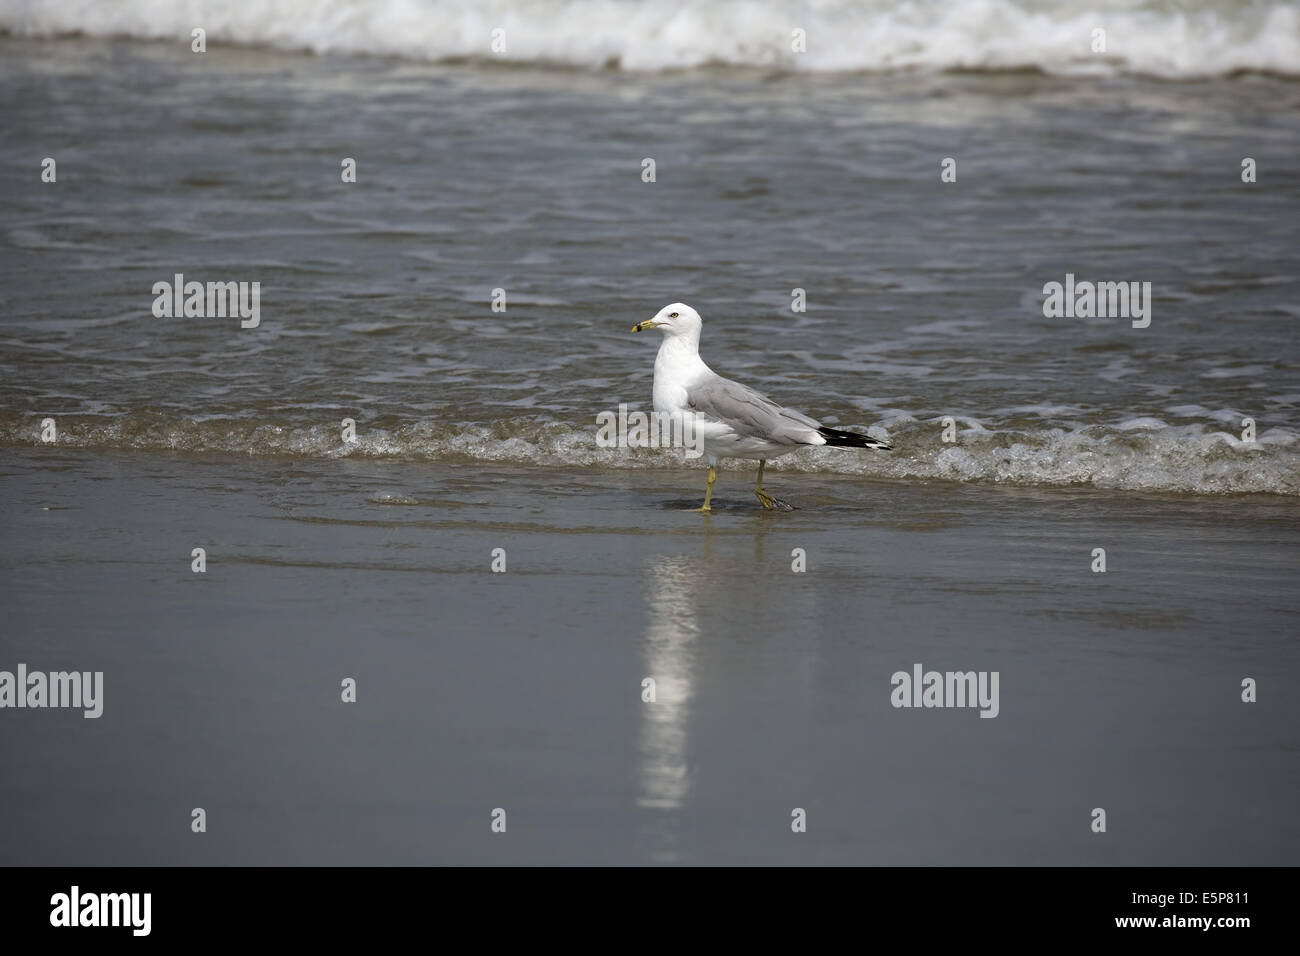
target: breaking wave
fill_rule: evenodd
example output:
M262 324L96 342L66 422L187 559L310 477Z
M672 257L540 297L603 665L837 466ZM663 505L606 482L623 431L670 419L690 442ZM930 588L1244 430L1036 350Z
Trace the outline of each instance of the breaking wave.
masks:
M980 481L1033 486L1090 486L1103 489L1216 495L1258 493L1300 496L1300 434L1279 426L1263 430L1253 443L1205 425L1170 425L1153 418L1072 429L988 430L973 419L960 419L955 443L944 443L940 421L897 416L872 427L871 433L895 443L891 453L822 448L804 449L769 463L773 470L831 473L884 479ZM60 415L54 443L41 443L41 417L0 411L0 445L112 450L336 459L350 457L419 461L516 463L521 465L626 469L677 468L688 462L682 449L622 449L597 447L597 427L516 417L489 425L420 423L379 427L357 422L356 442L344 444L338 425L297 425L238 418L170 418L154 413L117 416ZM752 463L724 461L723 467L753 468Z
M193 28L205 29L210 52L228 43L324 53L369 54L433 61L479 60L519 64L656 71L716 64L813 71L970 70L1040 70L1052 73L1136 73L1171 78L1202 77L1254 71L1300 76L1300 12L1295 5L1259 0L1089 0L821 0L721 0L687 4L672 0L361 0L193 0L0 0L0 29L22 36L121 36L189 43ZM1105 30L1105 54L1093 53L1096 29ZM504 51L492 52L492 38L496 29L504 30ZM806 52L793 51L795 30L804 30Z

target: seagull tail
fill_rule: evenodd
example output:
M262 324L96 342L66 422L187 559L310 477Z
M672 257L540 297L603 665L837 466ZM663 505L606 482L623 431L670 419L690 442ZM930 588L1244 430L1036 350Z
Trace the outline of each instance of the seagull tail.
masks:
M840 430L823 426L818 428L818 433L825 439L828 446L837 447L869 448L884 450L892 450L892 446L889 442L852 432Z

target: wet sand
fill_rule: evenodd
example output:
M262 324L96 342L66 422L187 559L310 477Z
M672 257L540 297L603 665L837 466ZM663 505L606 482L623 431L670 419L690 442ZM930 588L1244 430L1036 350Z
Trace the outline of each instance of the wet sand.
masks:
M0 461L2 668L103 670L104 714L94 721L66 709L1 712L0 864L820 863L825 864L1296 864L1300 851L1293 795L1300 788L1296 544L1300 516L1290 500L1271 497L1180 497L936 482L901 483L770 472L767 488L800 508L784 515L759 509L748 472L722 472L711 518L689 512L704 491L701 470L641 472L361 460L313 461L104 453L59 449L6 449ZM890 675L919 663L927 669L999 672L999 710L893 708ZM1258 703L1240 701L1242 678L1258 680ZM1106 808L1107 833L1090 832L1094 807ZM206 548L207 572L191 572L192 548ZM190 831L194 807L207 810L207 833ZM1107 549L1107 573L1090 571L1096 547ZM793 809L806 810L807 833L791 832ZM356 703L340 700L345 677L357 680ZM506 833L491 832L493 809L506 810ZM805 551L807 572L792 572L793 549ZM506 572L491 572L495 548L505 549ZM644 678L655 679L656 702L642 701Z

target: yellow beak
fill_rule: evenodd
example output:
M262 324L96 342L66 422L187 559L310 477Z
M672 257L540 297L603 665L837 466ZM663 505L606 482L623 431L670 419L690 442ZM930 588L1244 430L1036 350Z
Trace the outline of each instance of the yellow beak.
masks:
M633 332L638 332L657 327L659 323L652 319L637 324L632 329Z

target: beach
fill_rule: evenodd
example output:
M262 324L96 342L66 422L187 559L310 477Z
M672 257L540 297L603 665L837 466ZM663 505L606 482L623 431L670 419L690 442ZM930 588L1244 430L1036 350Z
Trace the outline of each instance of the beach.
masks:
M725 472L711 518L688 512L699 472L657 471L653 489L595 471L364 462L297 462L37 451L7 455L4 496L6 656L39 666L103 671L103 717L37 710L7 713L6 862L16 864L696 864L1289 865L1300 835L1289 809L1300 775L1296 760L1295 509L1287 502L1241 499L1227 523L1220 503L1181 498L801 476L767 483L801 509L768 514ZM893 708L891 674L925 668L999 672L999 711ZM1089 831L1093 808L1108 809L1108 833ZM191 808L207 811L207 834L190 832ZM1241 703L1243 677L1258 681L1258 703ZM1090 571L1096 546L1107 548L1107 573ZM791 833L793 809L807 811L807 833ZM192 572L192 548L206 548L206 572ZM507 811L505 834L489 830L494 809ZM342 703L341 681L356 680L356 703ZM655 704L642 700L645 677L659 685ZM806 571L792 572L794 548L805 551ZM493 550L504 549L505 572L492 572Z
M725 40L685 20L664 34L558 18L551 32L510 20L511 54L473 53L492 23L433 16L298 24L289 2L244 15L213 3L205 53L193 51L188 29L126 2L114 13L0 4L0 553L0 671L102 673L101 714L44 706L0 708L0 865L1293 865L1300 860L1300 702L1300 431L1299 262L1300 59L1294 13L1224 0L1183 30L1157 12L1109 20L1117 60L1090 60L1082 16L1048 3L1013 47L948 20L901 38L864 19L832 44L833 17L810 23L808 61L780 51L793 15ZM601 447L598 415L649 408L657 334L629 331L675 300L703 315L702 355L716 369L832 426L890 438L894 451L814 447L768 463L763 486L795 509L765 512L753 494L756 462L723 462L709 515L699 514L707 468L678 449ZM1146 314L1077 314L1079 283L1124 283ZM186 314L187 282L239 286L247 312ZM1070 288L1071 311L1051 311L1049 284ZM931 671L946 681L928 705L919 685Z

